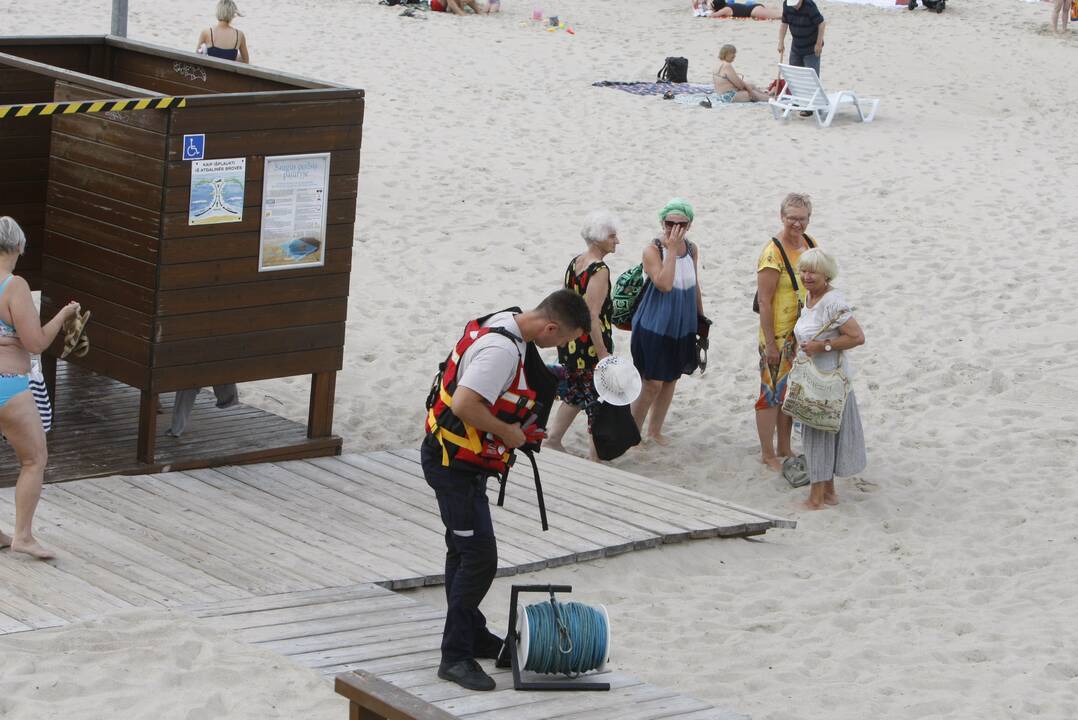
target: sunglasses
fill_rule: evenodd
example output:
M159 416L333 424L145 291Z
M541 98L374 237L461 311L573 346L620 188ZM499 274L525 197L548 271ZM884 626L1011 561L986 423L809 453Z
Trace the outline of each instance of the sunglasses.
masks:
M790 223L796 223L803 226L809 222L810 218L809 216L802 217L792 216L787 216L783 219Z
M665 228L672 229L676 227L680 227L683 228L688 226L689 224L687 221L683 222L678 222L666 220L664 222Z

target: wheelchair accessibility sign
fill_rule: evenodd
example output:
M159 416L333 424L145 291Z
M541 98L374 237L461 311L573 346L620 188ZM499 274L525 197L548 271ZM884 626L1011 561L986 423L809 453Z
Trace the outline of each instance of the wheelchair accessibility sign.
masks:
M201 160L204 159L205 145L205 134L192 134L183 136L183 161Z

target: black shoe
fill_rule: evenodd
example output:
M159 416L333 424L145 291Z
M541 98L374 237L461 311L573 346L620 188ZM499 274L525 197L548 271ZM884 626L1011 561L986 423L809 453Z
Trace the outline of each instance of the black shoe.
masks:
M496 686L495 682L479 665L474 659L467 659L451 663L441 662L437 674L439 678L453 682L469 690L484 691L494 690Z
M476 641L474 645L474 657L482 659L498 659L504 640L488 632L486 638L480 641Z
M814 113L813 111L805 110L798 114L802 117L809 117L813 115Z

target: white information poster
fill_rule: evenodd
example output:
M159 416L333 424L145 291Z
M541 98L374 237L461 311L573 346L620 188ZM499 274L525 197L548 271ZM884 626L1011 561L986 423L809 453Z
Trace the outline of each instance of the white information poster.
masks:
M191 162L191 186L189 208L189 226L242 222L245 188L245 176L246 158L198 160Z
M330 153L266 157L263 184L259 271L272 271L325 265L325 249Z

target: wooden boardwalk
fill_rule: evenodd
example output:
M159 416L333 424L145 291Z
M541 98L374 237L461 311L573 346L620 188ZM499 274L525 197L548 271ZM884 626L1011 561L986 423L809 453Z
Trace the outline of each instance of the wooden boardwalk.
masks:
M443 582L443 529L433 494L423 479L416 450L402 450L147 475L106 477L45 486L36 521L37 535L60 554L58 560L44 564L4 551L0 555L0 634L54 627L134 607L189 610L325 673L363 667L456 713L468 698L434 678L442 614L394 594L389 590ZM753 535L795 523L663 483L547 450L539 459L551 530L541 532L530 468L511 472L505 508L492 508L499 539L499 575L509 575L698 538ZM512 706L530 697L552 710L565 706L565 717L623 717L593 693L574 695L499 692L467 710L468 717L555 717ZM631 714L624 717L724 718L710 707L616 674L609 702L656 708L656 714ZM14 512L14 490L0 488L0 516L8 527Z
M166 436L171 417L173 393L160 395L161 407L156 438L156 455L154 464L140 463L136 457L140 393L131 387L64 362L58 362L54 430L48 437L49 462L46 472L46 482L57 482L90 477L154 473L169 470L334 455L340 451L342 440L337 436L309 439L305 425L243 404L224 409L216 409L214 395L206 389L199 395L185 433L180 439ZM18 464L7 443L0 443L0 487L11 487L17 478Z
M492 661L483 663L499 687L488 694L471 692L436 678L444 613L372 584L215 603L189 608L190 612L220 630L232 632L237 639L264 647L329 676L361 668L458 717L481 719L508 718L515 720L646 720L656 718L675 720L748 720L745 716L617 672L588 675L581 680L610 682L611 692L518 692L513 689L511 670L493 668Z

